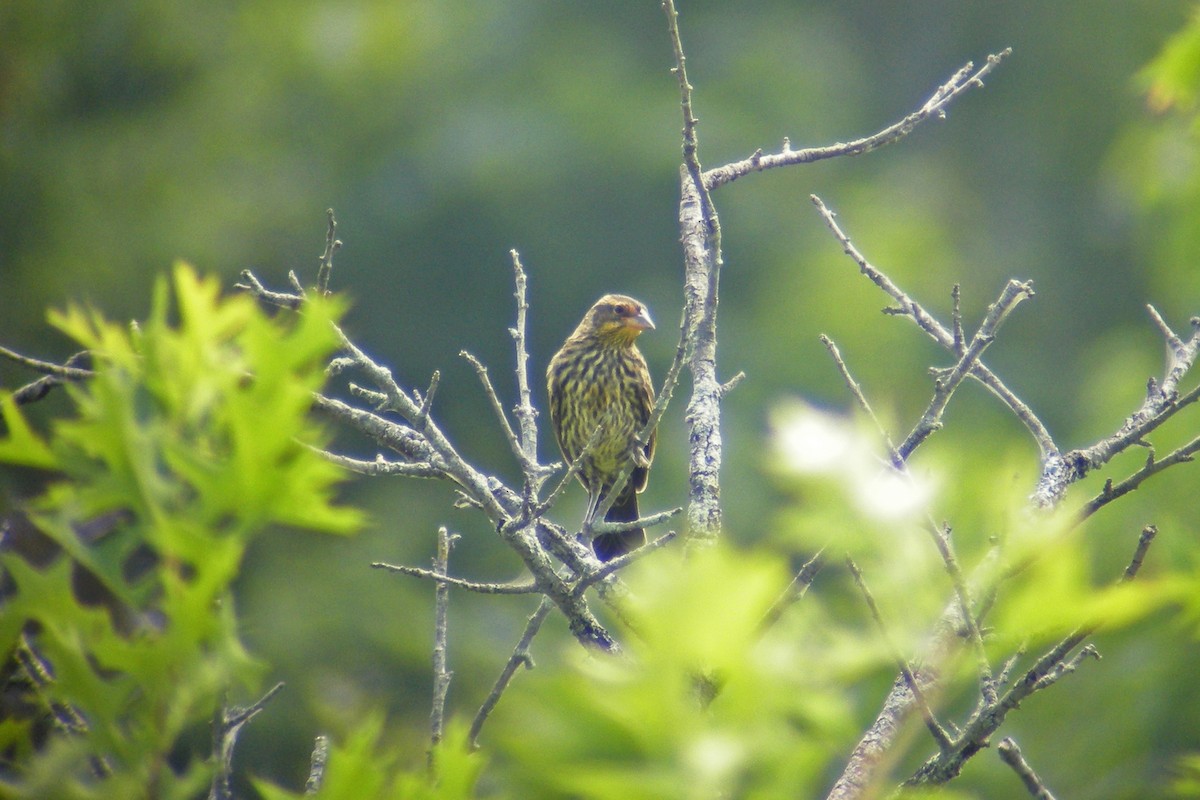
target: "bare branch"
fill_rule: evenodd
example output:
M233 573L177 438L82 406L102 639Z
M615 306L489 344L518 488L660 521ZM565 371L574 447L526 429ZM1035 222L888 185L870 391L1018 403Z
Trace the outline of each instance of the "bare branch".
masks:
M1132 558L1123 575L1122 581L1128 581L1134 579L1140 570L1147 552L1157 535L1157 527L1153 525L1146 525L1139 536L1138 545Z
M973 64L969 63L954 74L947 83L939 87L921 107L904 118L870 136L845 143L838 143L830 146L793 150L788 143L778 154L764 155L760 149L747 159L704 172L704 180L707 187L713 189L748 174L773 168L813 162L835 157L861 155L898 141L906 136L927 119L945 117L945 108L964 92L973 87L983 88L983 78L1011 53L1011 47L1000 52L987 57L987 63L973 73Z
M370 412L355 408L339 400L314 393L314 407L360 430L385 446L396 450L414 461L430 463L461 488L464 497L481 508L495 524L498 533L522 560L533 575L539 589L555 603L566 617L573 635L583 644L597 646L609 652L618 652L619 646L590 610L584 598L573 596L567 583L557 575L548 554L539 543L540 523L520 521L521 496L506 489L499 480L485 476L463 459L432 419L426 419L419 432ZM394 383L389 370L376 364L338 330L346 350L364 372L371 377L387 397L389 406L411 419L419 413L418 405ZM555 555L572 559L569 564L581 565L589 556L571 552L565 544L555 551Z
M1192 334L1187 341L1180 340L1153 307L1148 306L1151 319L1164 337L1167 346L1168 358L1161 381L1150 380L1143 404L1126 419L1118 431L1088 447L1071 451L1044 462L1042 475L1033 495L1034 504L1043 507L1053 507L1064 497L1068 487L1130 447L1144 443L1146 436L1182 409L1200 399L1200 386L1180 396L1178 391L1179 383L1193 365L1200 350L1200 318L1191 318ZM1172 454L1175 459L1168 466L1183 460L1193 452L1190 444ZM1125 491L1135 488L1145 478L1164 468L1153 468Z
M916 702L924 721L940 750L944 752L953 747L949 736L937 720L912 669L891 638L874 598L866 584L861 572L856 563L848 556L845 562L865 600L882 638L887 646Z
M721 527L719 473L722 459L720 429L721 382L716 379L716 331L717 291L722 260L720 224L701 170L698 154L697 122L692 108L692 89L686 75L686 62L678 27L678 16L673 0L664 0L662 6L667 17L668 31L675 59L674 73L679 83L683 121L682 131L684 164L681 168L680 228L685 261L685 299L680 348L689 354L688 367L693 377L693 393L686 412L690 443L689 472L690 495L688 536L690 542L714 542Z
M539 631L543 622L553 606L549 599L544 597L529 619L522 635L491 691L476 714L468 733L468 744L473 749L478 749L478 737L483 726L516 673L517 668L523 665L530 670L535 666L529 652L530 644Z
M565 472L546 499L530 512L535 516L545 515L566 489L572 479L576 477L586 458L598 444L605 423L602 421L595 429L576 457L568 464ZM624 481L618 481L609 495L615 496L624 485ZM629 476L625 476L626 481Z
M404 565L397 565L384 562L373 562L369 565L373 568L386 570L414 577L432 580L441 585L455 586L466 590L484 594L502 594L511 595L537 593L541 590L535 582L519 583L498 583L478 582L450 576L442 572Z
M326 211L327 217L327 230L325 248L321 256L316 281L316 289L319 295L326 296L330 293L328 287L332 272L333 264L333 255L342 246L342 242L336 238L337 224L333 209L329 207Z
M722 519L719 477L722 460L722 443L720 425L721 384L716 375L716 329L717 295L721 262L719 239L702 212L702 196L692 181L684 179L681 186L680 221L685 261L685 331L689 332L690 354L687 361L693 384L693 391L684 416L689 430L689 487L688 530L689 542L705 543L715 541L721 528Z
M984 319L969 346L962 351L959 360L947 374L936 379L934 394L924 414L897 450L900 459L905 462L914 450L942 425L942 415L956 389L978 363L985 349L992 343L1001 324L1014 307L1023 300L1034 295L1029 283L1010 280L995 303L990 306ZM961 328L955 327L952 337L952 347L961 345ZM956 318L956 323L960 326L962 322Z
M537 464L537 411L532 402L532 394L528 377L528 362L529 358L526 345L526 321L528 309L527 294L527 279L517 251L513 248L510 252L513 264L517 315L516 326L509 331L513 338L516 358L516 375L519 401L515 411L520 431L520 440L524 455L523 463Z
M1052 685L1075 671L1085 658L1100 658L1094 646L1088 645L1074 652L1081 644L1097 630L1099 623L1094 622L1069 634L1043 655L1016 681L1001 695L992 702L982 702L972 714L949 750L943 750L932 757L904 783L908 786L931 783L941 784L957 776L967 761L986 745L990 738L1000 727L1009 712L1018 707L1029 696ZM1147 526L1141 533L1132 560L1118 581L1125 582L1135 576L1156 533L1154 526ZM1010 665L1005 667L1005 674L1011 669Z
M1015 741L1010 737L1006 737L999 744L997 749L1000 757L1003 762L1012 768L1021 780L1030 796L1036 800L1055 800L1054 796L1045 786L1024 758Z
M1192 461L1195 453L1200 452L1200 435L1161 459L1155 459L1152 450L1143 467L1119 483L1114 485L1110 481L1105 484L1100 493L1085 503L1079 514L1082 520L1114 500L1138 488L1145 480L1174 465ZM1196 394L1200 391L1199 387L1197 391L1188 394Z
M574 591L581 594L588 588L620 570L629 564L664 546L677 537L677 533L673 530L668 532L642 546L603 563L600 568L580 579L576 585ZM676 509L673 513L679 513L683 509Z
M667 17L668 33L672 46L675 64L671 71L676 77L679 84L683 120L682 137L682 149L685 168L701 199L703 218L711 224L715 224L716 214L704 180L701 166L698 159L698 139L696 130L699 121L694 116L692 105L692 86L688 80L686 70L686 57L683 50L678 24L678 14L673 0L664 0L662 7Z
M938 344L956 354L961 347L961 338L957 339L952 331L948 330L861 254L836 222L834 213L815 195L811 195L811 200L846 254L858 264L861 272L898 303L901 314L910 318ZM980 361L976 361L969 374L978 380L1003 402L1026 427L1038 445L1043 464L1059 455L1059 451L1048 431L1030 408L1022 401L987 367Z
M903 465L903 461L893 443L889 434L875 414L860 385L852 376L847 365L835 343L826 334L820 334L819 339L824 344L834 361L843 379L855 400L874 424L887 448L890 460L894 467L899 468Z
M508 442L519 462L524 464L527 457L521 443L511 425L489 377L487 368L474 355L463 349L459 355L467 361L475 371L484 389L486 395L495 413Z
M291 310L298 310L304 304L304 296L300 293L285 293L268 290L250 270L242 270L240 275L242 282L234 284L235 288L250 292L258 299L271 305Z
M84 380L93 376L94 372L90 369L79 368L75 366L61 365L25 356L10 349L0 346L0 356L20 365L46 375L65 380L74 381ZM73 361L86 354L81 353L71 357Z
M448 669L446 659L449 592L447 582L443 579L447 576L449 554L459 535L451 533L443 526L438 529L437 553L433 561L433 572L442 578L437 584L435 591L435 613L433 661L433 685L430 722L431 728L431 746L429 752L429 766L431 770L435 768L436 750L444 735L444 723L445 703L452 675Z
M935 543L951 581L959 606L961 618L976 655L981 697L985 704L993 704L996 700L996 684L990 665L977 619L973 611L969 588L957 560L949 526L945 524L939 525L930 520L929 527Z
M637 529L657 526L683 512L682 506L645 516L629 521L614 521L596 520L590 527L590 532L594 534L619 533Z
M760 631L771 627L780 619L787 608L804 596L825 562L824 548L819 551L802 566L780 597L775 600L765 614L759 625Z
M247 707L233 706L225 706L217 715L213 723L213 756L217 766L210 785L209 800L234 800L231 783L233 756L237 740L243 726L260 713L265 707L284 687L284 683L280 682L273 687L256 702Z
M310 768L305 787L305 797L315 796L322 788L328 759L330 742L328 736L320 735L315 738L314 745L310 758Z
M417 418L413 423L418 427L423 427L425 421L428 417L432 407L433 400L439 387L441 374L439 370L434 370L431 376L430 382L425 393L420 399L420 405Z
M427 462L399 462L387 461L380 455L371 461L357 459L308 446L330 462L357 473L368 476L399 476L417 478L445 478L445 473Z

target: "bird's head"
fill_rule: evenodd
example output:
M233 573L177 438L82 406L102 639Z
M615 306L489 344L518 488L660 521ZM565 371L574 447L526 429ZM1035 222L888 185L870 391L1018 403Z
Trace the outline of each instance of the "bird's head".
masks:
M610 294L604 296L594 304L585 317L580 327L604 343L629 346L643 330L656 328L644 304L628 296L616 294Z

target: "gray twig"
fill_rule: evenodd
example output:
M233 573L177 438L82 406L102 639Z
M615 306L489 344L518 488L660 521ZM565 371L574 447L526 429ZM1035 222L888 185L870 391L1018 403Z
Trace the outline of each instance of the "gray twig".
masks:
M478 737L483 726L512 680L520 665L532 670L534 664L529 652L529 647L553 605L548 598L544 597L529 619L523 633L491 691L476 714L468 733L468 744L473 749L478 748Z
M213 721L213 755L216 762L216 767L210 787L209 800L233 800L231 783L234 749L242 727L262 711L265 707L284 687L284 683L280 682L273 687L256 702L247 707L233 706L224 706Z
M903 678L913 696L924 721L940 750L944 752L950 749L952 745L949 735L937 720L912 669L892 639L873 596L863 577L861 571L853 559L847 557L845 562L857 586L864 598L873 620L898 667Z
M497 394L490 380L487 367L480 362L477 358L466 350L461 350L459 355L467 361L475 371L479 379L492 408L495 413L510 446L520 463L525 464L526 454L509 421Z
M472 581L447 575L443 572L405 565L397 565L384 562L373 562L370 567L434 581L440 586L453 586L477 593L488 594L525 594L536 593L540 590L536 582L515 583L496 583Z
M319 295L324 296L329 294L328 287L332 272L334 254L342 246L342 242L336 238L337 224L333 209L326 209L327 218L327 228L325 248L320 258L316 281L316 288Z
M941 346L955 353L959 346L953 331L947 329L889 278L874 266L858 251L836 221L834 214L818 196L812 194L811 199L827 226L842 246L845 253L853 259L863 274L897 302L901 315L908 317ZM1004 403L1027 428L1038 446L1044 463L1060 453L1048 431L1032 410L1005 385L1001 379L980 361L976 360L968 374L979 381ZM1028 292L1028 283L1022 284Z
M581 595L586 589L613 574L633 562L664 546L677 537L676 531L669 531L662 535L642 546L603 563L600 568L580 579L573 590ZM679 513L683 509L676 509L674 513Z
M310 768L305 787L305 797L315 796L321 789L323 785L326 766L328 761L330 743L328 737L324 735L318 735L314 741L314 746L310 756Z
M1101 657L1091 644L1075 650L1098 629L1099 623L1093 622L1070 633L1039 658L1030 668L1003 693L990 702L982 701L967 721L949 749L943 749L932 757L905 782L907 786L945 783L958 775L967 761L983 748L1004 721L1007 715L1031 695L1054 684L1077 669L1084 659ZM1119 579L1122 583L1134 578L1157 531L1153 526L1146 526L1141 533L1133 557ZM1012 667L1011 661L1003 671L1006 678Z
M820 334L819 339L826 348L836 365L840 374L857 403L876 427L882 440L887 448L891 464L898 469L902 467L904 463L891 439L890 435L873 410L860 385L852 376L847 365L838 348L831 338L824 334Z
M1044 784L1024 758L1019 747L1011 737L1005 737L997 747L999 756L1003 762L1013 769L1022 782L1030 796L1036 800L1055 800L1054 796Z
M444 719L446 698L453 674L447 669L447 625L449 590L445 578L447 574L449 554L459 535L449 533L445 525L438 529L437 552L433 562L433 573L442 578L435 587L435 606L434 645L432 661L433 671L433 685L430 723L431 727L431 746L429 752L429 769L436 769L436 752L444 734Z
M926 410L911 432L897 449L900 459L905 461L917 447L942 426L942 416L954 392L979 362L984 351L994 340L1000 326L1012 309L1023 300L1033 296L1033 291L1029 283L1010 280L995 303L990 306L981 325L966 348L961 349L962 335L960 319L956 316L956 325L952 333L951 347L952 351L962 350L958 361L946 374L936 378L934 394Z
M746 159L704 172L705 185L711 189L753 172L797 164L803 164L836 157L861 155L898 141L906 136L920 124L930 118L944 118L946 107L964 92L973 87L983 88L982 79L1012 52L1010 47L996 54L989 55L985 64L976 71L970 62L959 70L918 109L897 122L869 136L846 143L838 143L827 146L793 150L787 139L781 152L765 156L760 149Z
M1118 431L1088 447L1074 450L1044 461L1041 477L1033 495L1034 504L1044 507L1053 507L1064 497L1068 487L1130 447L1144 444L1146 436L1185 407L1200 399L1200 386L1180 396L1179 383L1191 368L1200 350L1200 317L1191 318L1192 335L1185 341L1175 333L1152 306L1147 306L1152 321L1164 337L1167 348L1167 362L1161 380L1150 379L1143 404L1124 421ZM1136 487L1141 481L1164 468L1189 459L1193 443L1172 454L1174 460L1162 467L1152 467L1125 491ZM1092 509L1097 508L1119 495L1114 495Z
M787 608L803 597L825 563L824 548L821 549L801 567L781 596L774 601L759 624L759 629L764 630L771 627L780 619Z

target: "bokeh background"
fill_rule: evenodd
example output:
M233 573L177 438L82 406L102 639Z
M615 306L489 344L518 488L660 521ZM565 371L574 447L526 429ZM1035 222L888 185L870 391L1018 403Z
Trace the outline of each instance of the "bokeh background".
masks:
M0 342L35 356L61 360L72 348L45 323L45 308L80 300L130 320L147 311L151 281L179 258L233 282L244 267L280 287L289 268L310 282L324 241L326 207L335 208L343 241L332 284L354 300L347 330L409 386L424 387L434 369L443 371L435 412L462 451L507 480L518 474L470 369L457 355L465 347L488 364L504 398L514 398L510 248L519 249L530 278L530 346L536 386L551 352L597 295L619 289L647 302L660 325L642 347L659 376L672 355L682 290L676 212L680 116L663 17L657 3L246 0L242 2L11 0L0 6ZM815 192L833 208L862 251L929 307L948 319L951 284L961 283L968 326L1011 276L1032 280L1039 295L1010 319L988 362L1037 410L1063 446L1079 446L1116 427L1162 364L1162 345L1143 308L1150 301L1179 329L1200 309L1195 143L1184 121L1149 111L1138 73L1188 19L1193 4L1168 0L877 3L869 0L681 2L681 21L706 167L771 149L841 142L878 130L919 106L959 66L1011 46L1014 53L986 82L900 144L869 155L747 177L718 191L726 260L721 297L721 374L749 376L724 406L727 535L743 543L771 539L783 499L761 459L771 406L788 397L844 409L848 398L816 335L832 335L884 418L902 436L929 396L926 367L946 360L908 324L879 315L884 299L840 252L807 200ZM423 758L432 608L430 587L367 569L372 560L426 564L440 523L461 533L454 570L484 579L517 579L521 570L479 517L453 508L447 486L379 480L353 483L346 498L371 510L373 526L349 542L278 530L256 546L239 590L247 641L291 687L245 734L241 759L259 775L295 786L303 780L312 735L354 723L368 707L388 710L400 746ZM1111 659L1017 714L1013 731L1064 797L1138 797L1138 787L1165 780L1175 754L1200 748L1194 639L1170 624L1101 640ZM455 596L451 614L454 711L473 713L531 610L528 601ZM1196 547L1197 524L1176 499L1195 493L1196 475L1181 470L1109 514L1094 539L1097 563L1116 570L1145 521L1159 522L1168 555ZM1012 457L1016 481L1032 481L1033 445L978 387L966 387L930 449ZM678 505L685 499L684 388L666 418L646 509ZM978 759L966 775L970 787L1013 786L994 759ZM862 719L871 716L882 680L863 694ZM10 388L28 377L0 364L0 383ZM583 507L580 491L560 511L568 521ZM4 488L21 493L22 476L3 475ZM543 425L542 458L558 455ZM342 447L369 457L362 442L343 439ZM988 536L986 520L963 535Z

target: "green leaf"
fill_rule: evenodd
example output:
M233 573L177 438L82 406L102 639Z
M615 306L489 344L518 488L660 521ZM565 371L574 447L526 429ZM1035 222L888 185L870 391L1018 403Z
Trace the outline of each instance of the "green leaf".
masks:
M56 469L58 462L48 444L32 430L9 392L0 392L0 416L3 420L7 435L0 439L0 460L13 464L44 469Z

